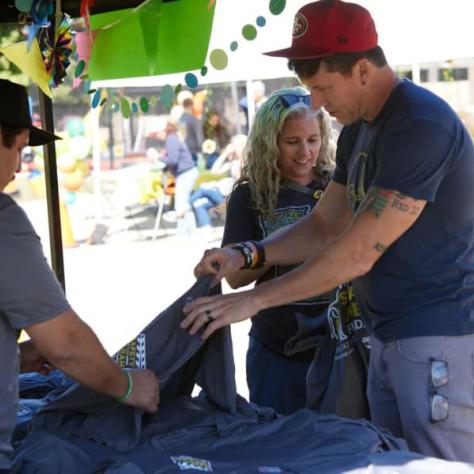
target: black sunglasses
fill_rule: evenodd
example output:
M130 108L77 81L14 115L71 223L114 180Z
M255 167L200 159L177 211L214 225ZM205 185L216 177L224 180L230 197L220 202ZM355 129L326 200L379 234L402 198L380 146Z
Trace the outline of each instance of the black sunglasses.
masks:
M284 94L279 96L279 99L284 108L288 108L298 103L302 103L308 106L309 107L311 107L311 97L309 94L305 95L288 94Z

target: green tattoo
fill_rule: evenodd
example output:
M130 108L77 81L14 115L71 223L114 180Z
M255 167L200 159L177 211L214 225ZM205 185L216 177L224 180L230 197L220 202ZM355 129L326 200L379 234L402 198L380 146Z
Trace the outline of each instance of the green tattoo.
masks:
M387 250L387 247L381 244L382 243L377 243L374 245L374 249L378 252L382 254L383 253Z
M394 192L382 190L377 187L371 187L364 201L361 205L359 212L359 214L366 211L371 212L377 217L380 217L383 211L387 206L389 202L391 196Z

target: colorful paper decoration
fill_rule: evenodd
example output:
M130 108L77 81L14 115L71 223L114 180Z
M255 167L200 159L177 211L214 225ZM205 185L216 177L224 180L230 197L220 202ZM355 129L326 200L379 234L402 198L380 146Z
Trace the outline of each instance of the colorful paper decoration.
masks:
M52 98L52 92L49 86L49 76L46 70L41 52L36 38L34 38L29 49L27 41L15 43L0 49L0 51L24 73L29 76L31 80L37 84L40 88L48 97Z
M58 22L57 30L52 26L41 30L39 37L39 42L40 48L49 78L49 85L54 88L61 84L67 74L66 70L70 64L69 58L72 52L72 42L73 36L69 16L63 14Z
M29 27L28 32L28 38L27 42L28 46L28 50L30 49L34 38L36 38L38 32L41 28L45 28L50 26L50 22L49 18L54 12L54 4L49 0L33 0L31 7L31 12L32 23Z
M206 60L214 15L215 5L208 11L208 0L178 0L163 3L159 0L149 0L137 8L111 12L90 16L91 29L97 33L88 68L88 73L93 80L101 80L128 77L149 76L152 69L154 75L189 71L201 68ZM151 21L144 20L142 14L146 12L157 12L159 8L160 17L159 28Z
M87 30L91 29L90 28L90 10L95 4L95 0L82 0L81 3L80 10L80 14L81 16L84 20L86 27Z
M81 82L81 77L83 73L86 73L87 69L87 64L89 63L90 57L93 41L95 37L95 33L88 31L75 32L76 53L79 59L79 63L83 64L82 70L77 75L77 66L73 85L74 88L79 86Z
M162 14L161 10L162 6L163 0L147 0L138 11L140 27L142 34L142 39L144 46L147 62L148 60L149 75L155 75L156 64L158 51L160 23Z
M270 12L274 15L278 15L282 13L286 7L286 0L271 0L269 6L269 8Z

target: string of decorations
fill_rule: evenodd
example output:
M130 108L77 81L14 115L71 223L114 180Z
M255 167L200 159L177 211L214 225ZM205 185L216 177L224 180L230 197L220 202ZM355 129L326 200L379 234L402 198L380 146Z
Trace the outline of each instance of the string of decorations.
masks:
M71 22L67 15L61 15L58 22L58 12L54 12L54 0L16 0L15 5L19 11L31 13L32 23L29 30L28 45L37 37L51 87L57 87L65 79L73 48L74 34L71 27ZM90 89L91 82L87 72L87 64L85 60L79 58L74 71L74 77L81 82L84 91L91 95L91 108L107 106L109 110L115 112L120 111L124 118L129 118L132 113L147 113L152 105L159 100L163 107L167 109L171 108L174 98L183 88L183 83L173 87L169 84L162 87L159 97L153 97L149 100L145 97L141 97L137 102L131 101L125 97L117 98L110 95L106 89ZM215 48L209 54L209 65L216 70L222 70L227 67L229 60L228 52L222 48ZM244 25L241 30L241 35L245 41L254 41L258 35L258 28L266 26L266 17L258 16L253 24L249 23ZM268 8L271 15L280 15L286 7L286 0L270 0ZM89 26L89 12L96 0L81 0L81 15L85 20L87 26ZM184 76L184 84L190 89L196 89L200 83L197 75L188 71ZM233 40L227 48L230 53L235 52L239 46L238 40ZM208 66L204 65L200 71L200 76L204 77L208 72ZM207 8L211 9L215 4L215 0L209 0ZM53 23L50 18L56 16L57 22Z

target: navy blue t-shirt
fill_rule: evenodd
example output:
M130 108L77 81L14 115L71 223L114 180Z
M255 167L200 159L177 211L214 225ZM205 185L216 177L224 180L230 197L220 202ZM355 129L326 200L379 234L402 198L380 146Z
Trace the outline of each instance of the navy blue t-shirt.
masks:
M355 211L371 185L399 192L412 198L426 200L427 204L417 220L380 258L369 273L353 281L357 298L375 335L383 341L412 337L441 335L452 336L474 333L474 152L471 138L459 119L447 103L427 90L404 79L396 86L378 117L371 123L361 121L344 128L338 141L337 166L333 179L346 187L347 196L351 209Z
M252 205L249 186L245 183L238 186L231 194L228 204L225 227L222 245L248 240L261 240L280 228L293 223L310 213L312 209L323 192L325 186L321 183L313 182L307 187L315 190L315 197L303 193L295 190L282 187L279 192L275 208L271 214L265 217L256 212ZM330 300L330 295L326 294L321 296L261 311L252 320L251 335L268 348L280 355L285 355L285 346L288 340L297 333L298 325L298 319L315 318L326 310ZM256 285L281 275L295 268L295 266L273 266L257 280ZM291 357L300 360L312 360L314 349Z

